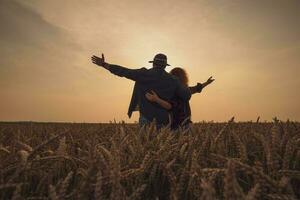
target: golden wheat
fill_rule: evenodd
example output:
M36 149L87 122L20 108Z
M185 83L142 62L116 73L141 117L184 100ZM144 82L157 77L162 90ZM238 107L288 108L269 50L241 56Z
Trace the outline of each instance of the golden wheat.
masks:
M23 123L0 123L0 199L133 199L170 199L174 200L187 199L201 199L205 200L222 199L300 199L300 125L296 122L282 122L276 119L271 123L254 122L244 122L236 123L233 118L226 123L208 123L204 122L192 125L189 129L180 128L176 131L170 131L170 125L158 130L154 122L148 126L140 127L136 124L115 123L103 124Z

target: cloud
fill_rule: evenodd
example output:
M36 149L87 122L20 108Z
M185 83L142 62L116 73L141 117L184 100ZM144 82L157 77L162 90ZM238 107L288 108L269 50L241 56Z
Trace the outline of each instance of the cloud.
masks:
M42 16L35 11L29 7L15 0L4 0L0 2L0 22L1 24L0 35L2 39L1 42L13 44L20 46L24 45L33 46L38 46L42 47L53 40L58 41L70 45L69 41L65 39L64 34L66 34L66 31L44 20Z
M27 6L15 0L5 0L0 2L0 25L1 23L0 35L1 39L0 44L0 52L3 59L0 60L0 86L2 90L9 90L13 89L26 90L36 90L40 91L43 87L50 86L54 88L58 86L61 82L68 83L68 75L64 76L64 73L72 74L76 70L67 66L76 66L76 54L81 50L79 45L73 39L71 35L65 30L46 21L39 13Z
M296 0L286 1L277 0L247 1L238 0L228 5L219 2L210 5L212 8L212 14L208 16L212 28L219 32L223 37L227 37L241 45L247 46L248 48L260 50L268 50L273 49L284 48L295 45L295 41L300 41L299 34L300 36L300 26L298 25L300 18L299 8L300 2ZM214 11L218 9L218 12Z

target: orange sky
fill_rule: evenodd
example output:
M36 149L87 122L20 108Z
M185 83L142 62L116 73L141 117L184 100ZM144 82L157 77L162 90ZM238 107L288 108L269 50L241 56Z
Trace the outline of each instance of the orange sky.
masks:
M300 81L299 77L300 73L300 1L296 0L235 0L159 1L126 0L122 1L76 0L0 0L0 56L0 121L32 120L37 121L104 122L115 119L132 122L138 119L137 112L130 120L126 115L134 82L114 76L103 69L97 67L90 62L91 55L105 53L107 61L131 68L152 67L148 62L157 53L161 52L166 54L171 67L183 67L188 71L191 85L205 81L211 74L217 80L201 93L192 97L191 104L193 121L209 120L224 121L234 115L238 121L255 120L258 115L264 120L270 120L275 116L283 120L290 119L300 121Z

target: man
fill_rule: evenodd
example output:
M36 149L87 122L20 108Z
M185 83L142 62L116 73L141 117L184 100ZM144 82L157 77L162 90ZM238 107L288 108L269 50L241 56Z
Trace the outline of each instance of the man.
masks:
M170 100L176 95L180 98L187 101L191 98L191 92L187 87L183 86L177 78L170 74L165 71L166 66L171 66L167 62L167 56L163 54L159 53L154 57L153 61L149 61L149 63L153 63L153 67L150 69L143 68L137 69L129 69L121 66L110 64L106 62L103 53L101 58L94 55L91 59L93 63L106 69L117 76L124 77L131 80L135 81L134 89L128 111L129 119L131 116L133 111L139 110L140 114L139 121L140 125L148 124L155 119L158 126L165 125L169 123L169 118L168 111L160 106L155 102L151 102L146 99L145 94L154 89L161 99Z

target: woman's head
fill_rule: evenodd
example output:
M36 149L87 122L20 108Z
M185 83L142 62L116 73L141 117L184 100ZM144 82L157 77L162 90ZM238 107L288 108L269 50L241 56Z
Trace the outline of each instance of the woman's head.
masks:
M186 72L183 68L175 67L177 68L173 68L170 72L170 74L171 74L177 77L181 82L183 84L186 86L188 86L188 76Z

